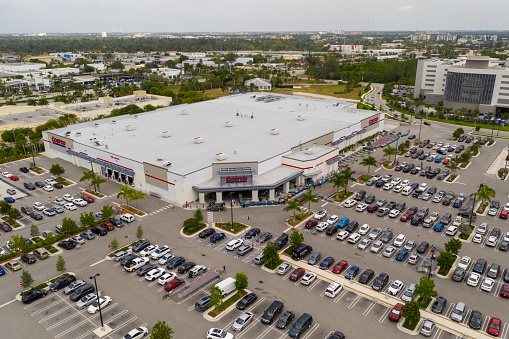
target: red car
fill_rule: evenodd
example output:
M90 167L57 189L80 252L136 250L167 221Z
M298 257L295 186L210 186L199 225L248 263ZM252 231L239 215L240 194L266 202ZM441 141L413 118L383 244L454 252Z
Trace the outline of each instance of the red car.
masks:
M0 221L0 230L1 228L4 232L8 232L12 231L12 227L7 223L2 221L1 223Z
M84 200L88 203L93 203L94 201L94 199L90 197L84 195L82 198Z
M509 298L509 284L503 284L500 291L500 296L504 298Z
M164 287L166 291L170 291L185 283L186 282L182 279L176 278L178 279L174 279L166 283Z
M431 123L430 122L424 121L423 124L427 126L431 126Z
M417 212L418 208L416 206L412 206L401 216L400 221L407 221Z
M348 267L348 262L344 260L341 260L333 267L332 272L336 274L340 274L343 271Z
M396 322L397 322L400 320L401 316L401 311L404 305L401 303L397 303L394 307L389 314L389 320Z
M19 179L19 177L15 175L13 175L9 178L14 181L18 181Z
M411 158L414 159L418 158L420 156L416 153L415 153L413 154L412 154Z
M498 337L500 332L501 322L500 318L492 317L488 325L487 329L487 333L494 336Z
M501 211L499 217L501 219L508 219L508 211Z
M441 162L445 165L447 165L450 161L448 158L442 161L444 162Z
M110 222L105 222L100 225L101 226L105 228L109 231L111 231L115 229L114 225Z
M375 204L371 204L373 205L370 205L367 209L368 212L373 213L377 211L379 207L379 206Z
M297 268L299 269L295 269L290 276L289 280L290 279L292 281L297 281L305 274L305 270L302 268Z
M318 220L314 219L310 219L306 224L305 227L306 229L310 229L315 227L318 223Z

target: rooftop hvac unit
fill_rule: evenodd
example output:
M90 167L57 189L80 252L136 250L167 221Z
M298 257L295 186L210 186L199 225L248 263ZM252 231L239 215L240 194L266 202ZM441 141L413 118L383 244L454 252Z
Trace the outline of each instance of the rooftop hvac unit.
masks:
M304 115L298 115L298 120L301 121L305 120L305 119Z
M133 115L133 119L137 119L138 118L138 114L134 114L136 115Z
M167 161L163 163L163 166L167 167L171 166L172 163L169 161Z
M339 102L336 102L331 105L335 106L338 106L339 104Z
M219 153L215 155L217 156L216 157L218 161L222 161L226 159L227 157L228 156L224 153Z
M99 125L100 124L96 123L94 125L95 128L99 127Z
M172 136L172 133L169 131L164 131L162 134L162 135L164 138L168 138Z
M133 131L135 128L135 126L133 125L127 125L126 128L127 131Z
M306 154L310 155L314 153L313 149L311 148L306 148L305 151Z
M187 110L182 110L181 113L183 115L188 115L189 113L189 111Z
M96 140L95 143L96 145L101 146L105 144L104 140Z
M75 132L75 136L81 136L82 135L81 132Z
M278 129L272 129L271 132L272 135L278 135L280 132L280 130Z
M233 125L234 125L232 121L227 121L225 124L226 127L233 127Z
M72 131L66 131L65 134L66 137L70 136L71 132Z
M116 120L112 120L111 122L112 124L116 124Z
M249 97L253 98L256 98L256 95L254 94Z
M196 137L195 136L194 141L196 144L200 144L204 142L204 139L201 137Z

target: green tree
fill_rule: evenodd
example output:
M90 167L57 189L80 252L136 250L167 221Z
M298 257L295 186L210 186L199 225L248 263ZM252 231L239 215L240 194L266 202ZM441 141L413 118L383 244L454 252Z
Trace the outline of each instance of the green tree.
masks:
M354 181L354 179L353 177L356 172L350 169L352 168L348 167L339 175L343 177L343 182L344 192L345 198L347 194L347 190L349 182L350 181Z
M281 260L279 257L278 250L277 246L272 242L269 242L265 248L263 250L263 254L262 259L263 257L263 261L268 267L272 267L274 268L278 265Z
M65 217L62 220L62 222L61 233L66 234L71 234L77 228L77 224L76 223L73 219ZM81 218L80 216L80 220L81 222Z
M420 320L420 308L418 303L414 300L413 300L406 303L405 304L402 309L402 317L404 317L409 323L410 324L415 324L419 322Z
M9 212L8 211L12 209L12 206L7 202L3 200L1 201L0 202L0 214L5 215Z
M304 235L294 228L293 230L292 228L292 232L289 237L290 244L291 248L294 248L300 245L304 240Z
M119 246L119 242L116 236L112 239L112 240L110 244L111 245L111 249L112 251L116 251L117 250Z
M94 175L90 182L91 182L91 185L93 185L95 189L95 191L100 193L100 186L101 184L106 182L107 180L102 177L103 176L98 175Z
M14 252L21 251L19 250L24 251L24 250L27 246L25 242L25 240L23 236L19 235L13 235L9 241L9 249Z
M334 174L334 175L330 181L333 185L333 188L336 188L337 191L336 194L339 195L339 189L342 187L344 187L345 179L344 177L339 174Z
M464 131L463 128L459 127L461 128L457 128L453 133L453 137L454 139L458 139L463 133L464 135Z
M136 236L138 240L141 240L143 237L143 229L141 225L139 225L137 229Z
M443 252L442 251L437 259L437 263L440 267L443 270L447 272L449 271L454 263L455 260L450 252L444 251Z
M238 291L242 293L244 293L244 291L248 286L248 279L247 275L243 272L237 272L235 276L236 281L235 282L235 286Z
M50 169L49 172L55 176L59 177L65 173L65 170L61 165L57 164L53 164Z
M431 279L429 279L427 275L425 275L420 278L420 282L416 285L415 289L414 296L419 296L422 298L423 304L427 304L431 299L432 298L437 296L437 291L435 291L435 282Z
M64 259L60 254L57 259L56 265L56 269L59 273L60 274L67 270L66 263Z
M83 174L79 181L81 182L85 181L87 183L89 191L90 189L90 185L91 181L94 177L94 175L93 171L89 170L91 171L82 171L82 175Z
M40 236L40 232L37 226L38 225L32 224L31 226L30 233L31 237L35 237Z
M210 294L210 303L212 306L219 307L222 303L222 299L223 297L222 292L217 286L213 286L211 289Z
M199 224L203 222L204 218L204 217L202 209L199 208L193 212L193 219Z
M303 194L302 193L301 198L303 202L304 203L308 203L308 210L310 210L310 206L311 202L317 203L319 201L316 194L313 194L312 190L308 190Z
M297 202L293 200L289 200L283 210L286 212L294 210L293 211L293 219L295 220L296 211L301 211L302 203Z
M105 220L109 219L114 215L115 211L113 207L111 205L107 204L103 206L101 210L102 219L106 219Z
M445 244L445 249L446 251L456 255L458 255L459 251L460 250L462 246L462 242L458 239L454 238L452 238L447 242Z
M392 155L395 155L397 153L396 149L390 146L388 146L382 150L385 156L388 156L388 163L390 164L391 161L390 160Z
M127 185L126 185L119 188L119 193L117 193L117 198L124 199L126 200L126 205L129 206L129 200L131 200L132 192L133 189L131 188Z
M173 331L165 321L161 321L159 320L152 328L149 339L171 339L174 337L171 335L175 333Z
M363 158L363 159L360 163L361 165L369 167L368 168L368 175L370 172L370 168L371 166L375 166L377 165L377 161L375 157L371 156L370 156Z
M81 213L80 217L80 221L82 225L87 226L94 226L95 224L95 219L94 214L91 210L91 212L85 212Z
M24 288L29 288L33 285L34 281L34 280L30 272L29 272L25 270L22 271L21 280L23 285L21 286Z
M16 208L11 208L7 213L8 217L11 219L17 219L21 218L21 214L19 210Z
M145 198L147 195L147 193L137 190L132 189L130 199L131 201L135 201L136 202L137 210L138 208L138 200L145 199Z
M455 173L459 168L459 158L457 157L455 157L451 159L449 163L444 166L450 170L452 175L456 174Z
M485 201L491 202L491 198L494 198L496 193L495 190L488 186L489 185L483 184L485 185L480 186L477 192L478 199L479 198L480 198L482 202L481 206L483 206Z
M117 61L112 62L109 66L109 68L113 69L122 70L124 69L124 66L122 62L117 60Z
M470 235L472 231L469 224L467 223L461 223L458 228L458 231L461 233Z

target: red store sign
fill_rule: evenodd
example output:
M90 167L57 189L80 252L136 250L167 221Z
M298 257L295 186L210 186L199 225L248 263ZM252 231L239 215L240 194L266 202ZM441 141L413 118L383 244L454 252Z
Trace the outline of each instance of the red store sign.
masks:
M53 137L51 139L53 144L63 147L67 146L66 145L66 142L63 140Z
M226 182L247 182L248 178L246 177L227 177L226 180Z
M370 126L377 123L379 118L377 116L376 118L370 119L368 123L368 126Z

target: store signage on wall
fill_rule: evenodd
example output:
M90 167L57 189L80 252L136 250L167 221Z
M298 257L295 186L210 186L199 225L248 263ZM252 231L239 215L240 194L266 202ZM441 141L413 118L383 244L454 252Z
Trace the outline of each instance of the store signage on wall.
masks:
M51 139L53 144L58 145L56 146L66 147L66 142L63 140L53 137Z
M379 119L377 116L376 118L370 119L368 123L368 127L369 126L373 125L377 123Z
M248 178L246 177L227 177L226 180L227 183L232 182L247 182Z

